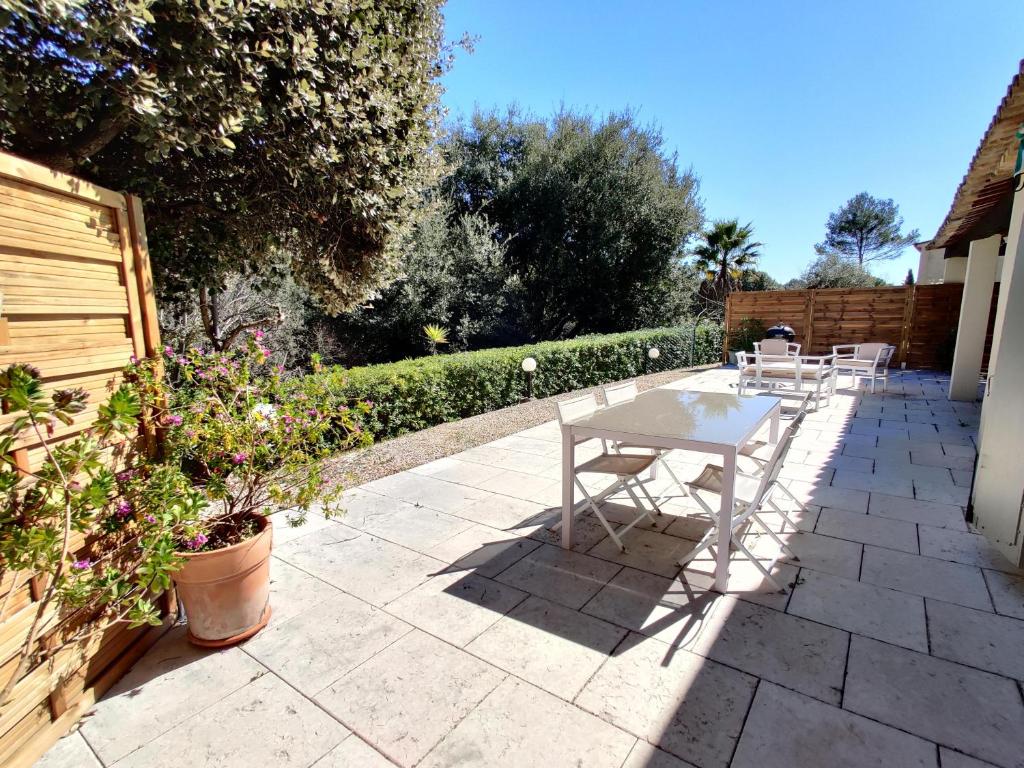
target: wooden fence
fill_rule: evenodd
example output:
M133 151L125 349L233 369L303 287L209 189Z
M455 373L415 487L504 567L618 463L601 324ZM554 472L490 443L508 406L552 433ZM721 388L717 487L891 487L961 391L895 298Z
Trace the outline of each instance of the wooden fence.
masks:
M856 289L833 289L738 292L730 294L726 308L726 353L729 334L737 330L744 319L758 319L768 327L781 322L792 326L805 354L825 354L831 352L833 345L878 341L894 344L897 350L892 362L895 367L904 363L910 368L941 369L949 366L958 325L963 285L959 284L928 285Z
M95 419L96 411L119 381L120 372L133 354L140 357L159 352L159 332L141 203L137 198L107 190L0 152L0 368L16 362L31 363L41 371L46 388L83 387L89 394L89 406L73 425L56 429L54 442L71 438ZM160 628L128 630L121 624L89 640L85 647L66 648L19 679L13 700L0 710L0 766L28 766L62 735L160 635ZM44 583L43 575L6 573L0 566L0 683L6 682L17 666L17 653L31 624ZM17 466L29 470L39 466L44 452L37 442L27 438L14 446ZM75 549L85 545L85 536L74 540ZM49 626L59 626L59 617L49 617ZM0 426L12 417L0 414Z

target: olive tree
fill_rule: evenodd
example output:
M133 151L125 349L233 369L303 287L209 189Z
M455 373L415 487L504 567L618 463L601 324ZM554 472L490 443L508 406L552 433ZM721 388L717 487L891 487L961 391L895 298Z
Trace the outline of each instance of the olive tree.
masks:
M442 42L441 0L292 0L195 3L187 0L0 0L0 147L112 188L130 190L144 197L155 271L163 295L175 295L204 286L219 287L229 273L240 272L268 284L278 280L280 258L331 312L355 306L395 273L394 238L409 226L423 187L432 181L435 164L431 150L438 114L439 78L450 57Z

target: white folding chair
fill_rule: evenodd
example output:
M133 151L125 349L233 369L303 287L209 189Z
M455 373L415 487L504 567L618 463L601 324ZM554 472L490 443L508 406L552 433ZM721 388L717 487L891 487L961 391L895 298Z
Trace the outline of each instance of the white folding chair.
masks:
M664 449L633 442L616 442L613 447L618 454L624 449L628 451L639 450L651 451L655 456L655 464L665 471L685 497L689 494L685 486L663 458L671 451ZM634 400L639 392L635 381L631 381L602 387L606 403L610 407Z
M657 459L656 455L642 455L615 453L603 453L574 467L573 475L574 483L585 498L572 509L574 517L589 506L621 552L625 552L626 548L621 539L623 535L644 519L657 523L651 512L662 515L658 505L638 476L650 468ZM625 491L640 514L629 523L621 525L618 529L612 527L600 508L600 504L621 490ZM597 400L592 394L556 403L559 424L585 417L597 410ZM594 496L590 492L580 479L579 475L588 473L614 476L616 480ZM651 504L653 510L646 510L633 487L638 487ZM557 530L562 526L559 520L550 530Z
M802 422L811 396L810 392L759 392L757 396L772 397L777 397L782 400L781 409L782 418L794 419L798 418ZM771 444L765 440L755 439L742 446L739 451L739 455L751 461L756 466L751 474L758 476L763 472L771 456Z
M795 561L800 560L760 516L764 506L768 506L784 519L783 532L787 522L798 534L800 530L786 512L773 501L772 494L779 489L796 502L800 509L805 510L805 506L777 479L789 448L803 418L802 414L794 418L773 451L765 470L760 478L737 472L735 488L735 510L730 531L725 535L720 529L720 514L701 497L701 492L721 495L725 480L724 471L720 466L708 464L699 476L688 483L692 496L715 522L695 548L678 562L684 567L703 551L715 546L733 546L747 557L770 583L780 592L787 591L770 575L775 559L767 567L749 550L737 532L749 521L756 523L779 546L780 551Z

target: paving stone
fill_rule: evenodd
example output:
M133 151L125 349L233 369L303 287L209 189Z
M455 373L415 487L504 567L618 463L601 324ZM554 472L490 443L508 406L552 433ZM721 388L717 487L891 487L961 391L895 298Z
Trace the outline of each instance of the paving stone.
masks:
M974 459L973 450L970 456L954 455L948 455L938 448L934 451L922 450L932 446L922 446L923 449L911 449L911 460L912 464L945 468L952 470L972 472L974 467Z
M390 516L404 508L419 509L415 506L399 499L366 490L364 485L356 488L349 489L344 492L339 502L341 511L336 521L356 530L363 530L377 518Z
M728 765L757 682L755 678L690 652L632 633L588 683L576 701L579 706L677 756L708 768Z
M377 516L367 519L360 529L364 532L416 551L424 553L471 527L474 523L465 519L434 510L403 503L390 514Z
M353 734L348 737L326 755L314 764L311 768L393 768L394 764L359 738Z
M869 544L896 549L916 554L918 551L917 526L911 523L842 510L823 509L818 517L815 532L824 535Z
M446 457L421 466L410 469L412 473L427 475L448 482L466 485L477 488L482 488L482 483L506 471L498 467L489 467L476 463L461 460L455 457Z
M780 593L747 558L735 552L731 558L729 572L728 594L738 598L784 611L790 596L786 593ZM713 590L716 562L712 553L705 551L687 565L680 575L680 581L695 593ZM788 590L795 584L799 569L797 565L779 562L770 570L776 582Z
M634 737L529 684L509 677L459 724L421 763L422 768L447 768L454 765L463 768L533 768L542 765L546 768L619 768L635 743Z
M696 768L695 766L680 759L641 740L637 741L622 768Z
M530 597L466 646L467 650L506 671L570 702L625 635L627 630L537 597Z
M804 617L831 626L924 652L928 649L924 598L818 572L805 570L801 574L786 611L791 614Z
M369 482L362 487L368 491L451 514L456 514L463 508L487 496L486 492L464 485L446 482L432 477L420 475L409 472L402 472Z
M710 613L714 602L723 597L705 588L696 590L684 580L667 578L625 567L582 608L583 612L609 621L617 625L658 639L675 646L687 647L691 644Z
M432 577L428 581L387 605L387 611L415 626L455 645L464 646L495 623L512 608L527 598L527 593L469 572L457 571Z
M621 566L575 552L563 550L555 546L545 545L526 556L496 577L498 581L578 610L616 574Z
M1016 683L1005 678L925 655L854 635L851 642L844 708L985 760L1008 766L1024 765L1018 736L1024 731L1024 706Z
M314 704L273 675L265 675L155 739L117 764L117 768L178 768L183 765L225 768L249 768L254 765L272 765L282 768L305 768L339 744L350 733L347 729Z
M60 739L34 764L33 768L102 768L102 764L82 737L80 732L76 730Z
M658 532L639 529L633 529L621 537L627 551L621 552L611 537L607 537L588 551L589 555L620 564L629 566L667 577L673 577L681 570L678 561L695 547L695 542Z
M172 728L266 673L266 669L236 647L214 652L188 644L185 626L176 626L164 635L94 707L91 715L82 724L81 733L104 763L110 765Z
M1024 570L1017 568L993 545L983 536L979 534L922 526L920 533L921 555L1017 574L1024 575Z
M866 512L868 504L868 492L861 490L850 489L827 485L818 485L795 480L782 482L801 502L821 507L837 508L855 512Z
M244 645L245 651L305 694L313 695L411 630L408 624L374 607L345 594L340 594L310 609L284 624L265 630Z
M963 506L968 505L969 495L969 488L955 485L951 480L940 483L918 480L913 480L915 497L920 500Z
M901 591L991 611L992 607L981 571L976 567L866 545L861 576L861 581Z
M802 532L782 534L781 538L799 560L799 563L784 555L780 558L782 562L794 563L804 568L822 571L849 578L856 578L860 568L862 544L819 534ZM778 545L766 536L761 536L751 550L758 554L778 553Z
M949 749L945 747L940 747L939 750L942 768L996 768L993 764L979 760Z
M315 532L276 549L277 557L363 600L379 606L391 601L423 582L432 575L446 570L446 563L343 525L338 525L333 528Z
M868 508L868 514L920 524L966 531L967 527L964 518L963 510L959 506L916 499L910 499L878 493L872 493Z
M277 512L269 517L273 527L273 546L279 546L297 538L314 532L322 528L329 527L336 524L334 520L328 519L318 511L310 510L301 522L292 512L288 511Z
M758 689L732 763L732 768L791 768L826 765L830 768L889 768L894 765L903 768L936 768L935 746L922 739L763 681Z
M708 620L704 622L690 650L766 680L772 681L838 706L840 702L849 636L846 632L733 598L724 596L716 604Z
M547 515L547 508L542 504L522 498L514 498L510 496L493 493L488 493L486 497L473 502L459 510L458 514L461 518L496 529L513 532L525 526L533 526Z
M312 607L341 593L338 589L312 576L276 557L272 557L270 565L270 599L272 613L269 626L278 626Z
M934 600L927 600L929 634L932 655L1024 681L1024 621Z
M1024 619L1024 578L985 569L983 573L993 601L996 611L1001 614L1011 616L1020 619Z
M480 660L424 633L415 630L336 682L316 697L316 701L360 736L399 765L412 767L428 752L466 715L505 678L505 674Z
M541 546L541 542L487 526L477 524L432 548L427 554L451 564L447 571L466 571L489 577L493 577L530 552Z
M912 479L908 477L899 477L889 473L883 474L856 472L847 470L837 470L832 480L833 487L886 493L891 495L914 498L914 487Z

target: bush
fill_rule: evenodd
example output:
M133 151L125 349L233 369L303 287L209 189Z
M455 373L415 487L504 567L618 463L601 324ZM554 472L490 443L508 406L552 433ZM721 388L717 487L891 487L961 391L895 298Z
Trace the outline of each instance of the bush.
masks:
M545 397L649 373L691 365L692 325L604 335L586 336L571 340L419 358L394 363L347 369L333 367L306 377L302 385L307 394L318 401L361 399L373 403L366 426L378 440L502 408L519 402L526 393L525 376L520 366L523 359L529 356L537 360L533 391L536 397ZM696 343L692 353L692 365L718 362L721 352L722 328L718 324L704 323L697 326ZM661 354L657 360L649 360L648 349L656 346Z

